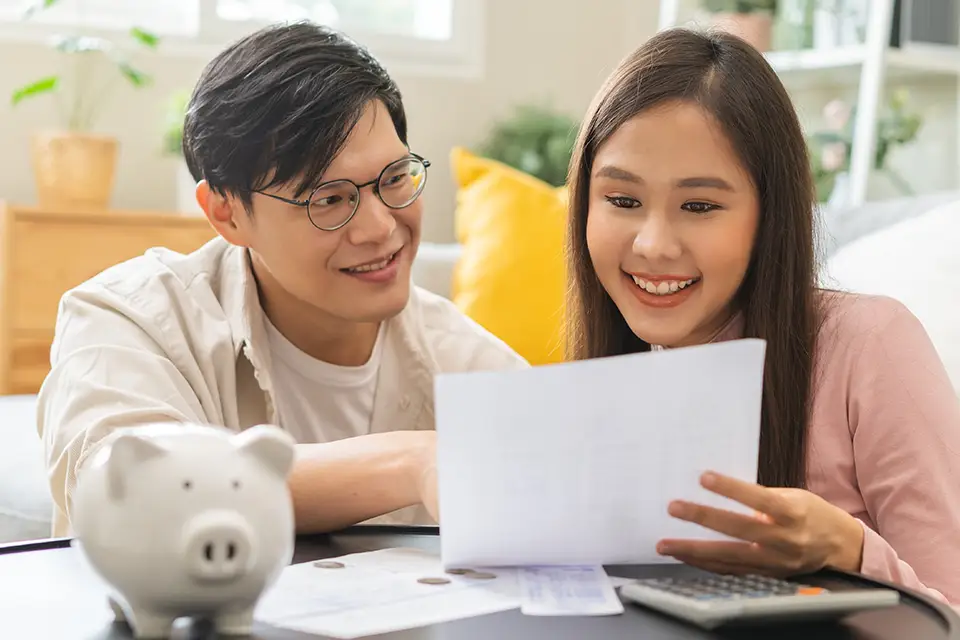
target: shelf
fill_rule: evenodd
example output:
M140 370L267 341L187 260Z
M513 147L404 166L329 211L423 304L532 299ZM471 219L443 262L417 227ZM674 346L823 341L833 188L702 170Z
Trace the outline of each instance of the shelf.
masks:
M867 58L867 49L862 46L826 49L815 49L796 51L773 51L766 54L767 59L786 84L815 86L819 85L856 84L859 80L862 65ZM960 76L960 48L956 47L929 45L909 45L902 48L890 48L885 53L886 75L893 79L920 79L941 76Z

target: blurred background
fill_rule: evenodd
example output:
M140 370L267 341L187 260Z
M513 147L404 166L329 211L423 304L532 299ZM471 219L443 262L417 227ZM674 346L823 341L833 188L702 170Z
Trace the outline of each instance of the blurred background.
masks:
M142 0L0 0L0 94L12 97L0 118L0 141L5 152L0 167L0 198L12 203L36 203L39 197L30 149L39 133L68 130L109 136L117 141L115 167L101 171L101 179L110 180L109 207L169 211L190 207L190 199L177 199L181 182L176 133L182 106L203 65L226 43L269 22L304 18L336 25L371 47L397 78L407 101L413 146L436 163L428 193L431 208L424 232L428 240L444 243L453 239L455 190L448 158L453 147L465 146L511 162L533 161L545 136L560 135L553 152L562 151L565 121L577 122L600 83L622 56L668 24L722 25L754 39L787 82L810 133L823 200L828 202L838 177L844 182L853 130L852 112L858 105L871 3L866 0L811 0L703 1L609 0L589 3L564 0L169 0L161 3ZM878 199L955 187L957 176L957 13L954 1L894 1L888 39L903 56L888 66L875 121L885 158L868 179L867 198ZM511 137L524 130L528 136L484 150L502 124L512 124Z
M559 0L253 0L62 0L23 19L23 1L0 0L0 94L8 96L26 84L60 73L62 83L90 82L89 91L100 92L112 69L99 68L100 76L86 81L79 66L106 67L104 56L67 55L50 44L49 37L88 34L109 40L146 77L142 84L115 82L107 99L98 99L91 131L116 137L120 148L110 203L115 208L169 211L177 207L178 161L171 136L180 97L191 89L205 63L228 42L270 21L306 18L337 25L371 48L397 79L407 102L413 147L435 163L428 189L430 206L424 234L432 241L452 240L454 192L448 157L453 145L478 145L499 119L510 115L518 104L535 102L574 118L580 115L603 78L621 56L656 30L658 3L633 0L609 0L593 3ZM31 139L37 132L66 126L56 99L47 94L4 109L0 120L0 148L6 149L0 170L0 197L15 203L36 203L37 193L30 157ZM153 47L128 34L132 27L140 27L158 38Z

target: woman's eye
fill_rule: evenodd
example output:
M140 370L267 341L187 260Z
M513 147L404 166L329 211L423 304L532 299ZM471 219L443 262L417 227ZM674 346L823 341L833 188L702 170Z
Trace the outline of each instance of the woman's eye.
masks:
M633 198L625 196L605 196L606 200L615 207L620 208L635 208L640 206L640 202Z
M719 208L718 206L710 203L702 202L687 202L682 207L683 209L697 214L704 214Z

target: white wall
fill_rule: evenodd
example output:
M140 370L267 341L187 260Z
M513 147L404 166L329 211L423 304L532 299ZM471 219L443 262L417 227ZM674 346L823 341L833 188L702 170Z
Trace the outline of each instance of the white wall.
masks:
M409 109L412 147L435 162L428 188L428 218L425 222L425 241L450 241L453 237L454 188L447 159L451 146L477 143L495 117L505 113L519 101L547 99L579 118L602 80L622 56L656 30L657 1L651 0L605 0L599 3L576 0L486 0L485 75L477 80L442 78L395 74ZM164 104L172 90L192 86L206 60L181 56L152 59L143 63L154 76L154 85L142 91L120 90L103 114L100 130L117 135L122 146L113 203L118 208L166 210L174 207L175 161L159 153ZM10 110L7 97L14 88L54 69L58 58L40 44L0 42L0 198L16 203L35 203L35 192L29 158L30 133L57 123L53 102L43 97Z

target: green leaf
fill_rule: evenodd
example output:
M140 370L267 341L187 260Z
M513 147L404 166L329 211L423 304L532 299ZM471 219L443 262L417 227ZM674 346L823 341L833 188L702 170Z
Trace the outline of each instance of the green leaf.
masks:
M191 94L189 90L181 89L172 93L167 102L165 109L163 141L163 150L167 153L173 155L182 153L182 142L184 121Z
M565 114L542 105L522 104L516 107L510 115L494 123L486 138L478 147L477 152L481 155L504 163L534 176L553 186L560 186L565 183L567 170L579 123Z
M839 133L831 131L825 132L817 132L810 136L813 140L819 143L824 144L843 142L844 143L848 142L848 139L843 135Z
M155 49L159 42L159 37L153 33L149 32L138 27L133 27L130 31L130 35L136 40L145 46Z
M57 4L59 0L40 0L26 9L22 15L22 19L27 19L37 12L47 9Z
M150 83L151 78L145 73L132 66L128 61L118 60L117 63L121 74L125 77L136 87L142 87Z
M17 89L12 95L12 105L15 106L24 99L51 92L55 90L59 85L59 80L58 76L49 76Z

